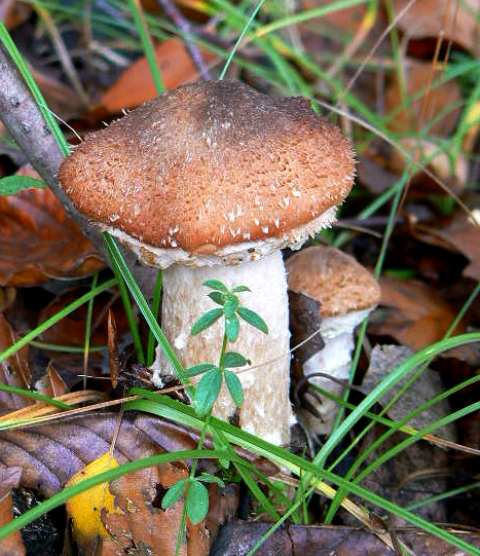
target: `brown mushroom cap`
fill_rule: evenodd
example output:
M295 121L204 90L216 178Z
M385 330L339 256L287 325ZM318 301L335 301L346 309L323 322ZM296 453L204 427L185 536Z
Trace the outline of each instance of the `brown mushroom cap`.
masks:
M320 303L320 314L324 317L340 316L349 313L366 309L380 303L380 288L378 283L370 273L352 257L332 247L318 246L311 246L295 254L286 261L286 265L288 277L288 286L291 291L305 295L314 299Z
M191 253L212 253L225 246L279 236L313 220L343 201L353 185L354 157L350 144L336 127L315 115L304 99L269 97L237 81L209 81L184 86L168 92L138 108L105 129L90 135L61 166L59 179L78 209L99 224L119 230L147 245L168 249L180 248Z

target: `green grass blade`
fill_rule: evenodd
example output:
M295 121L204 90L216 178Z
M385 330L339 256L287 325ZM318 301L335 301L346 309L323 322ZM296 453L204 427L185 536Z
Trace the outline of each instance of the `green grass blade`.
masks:
M255 7L240 34L226 61L222 70L219 77L220 80L223 80L234 57L245 35L252 24L259 11L264 4L265 0L260 0Z
M103 235L107 250L112 262L116 269L124 278L126 284L139 309L142 314L168 360L172 365L180 381L184 384L190 384L190 380L176 354L158 323L155 317L125 261L125 260L116 242L108 233L104 233ZM192 387L189 388L190 394L193 390Z
M188 460L189 459L211 459L221 457L222 453L211 450L188 450L157 455L144 458L124 464L84 480L73 486L67 487L58 493L19 516L0 528L0 540L5 538L12 533L21 529L48 512L62 505L72 497L102 483L112 481L128 473L155 466L171 462Z
M32 391L18 387L8 385L0 383L0 391L38 401L43 402L56 407L60 409L71 409L72 406L63 402L42 394L38 392Z
M383 397L385 393L401 381L403 377L409 374L416 368L437 355L455 347L466 344L480 341L480 333L469 333L438 342L427 347L410 357L404 362L398 366L375 387L370 393L344 421L339 426L335 433L330 436L315 458L314 461L315 465L322 467L325 463L327 458L333 450L349 431L363 416L371 407Z
M47 104L30 71L24 59L18 50L3 22L0 22L0 40L21 74L39 108L46 123L56 140L61 151L64 156L70 155L70 148L57 122L48 108Z
M142 7L139 0L128 0L128 4L138 33L140 37L142 45L157 93L160 94L165 91L165 87L160 70L157 63L154 47L144 16Z
M158 318L160 305L162 294L162 285L163 281L162 276L162 271L159 269L157 273L156 282L154 288L152 304L151 310L157 322L158 322ZM155 338L151 329L149 329L147 345L147 366L151 366L154 362L155 356Z
M145 357L138 324L134 309L129 294L124 278L124 276L111 256L110 252L107 250L110 260L110 265L116 278L122 302L129 327L138 361L143 364L145 364Z
M210 422L215 429L223 432L230 442L264 457L300 476L302 472L310 475L312 484L319 480L327 480L340 487L347 488L354 494L386 511L390 512L457 547L476 555L480 555L480 550L466 542L462 539L410 512L360 486L349 482L329 471L320 468L300 457L291 453L284 449L269 443L221 420L211 417ZM155 393L135 388L130 393L142 395L151 401L141 400L126 404L126 409L145 411L192 427L198 430L202 429L204 422L196 416L192 408L181 403Z
M92 298L109 289L117 284L116 279L110 279L88 292L65 307L60 311L39 325L1 353L0 354L0 362L4 361L16 353L45 331L76 310Z

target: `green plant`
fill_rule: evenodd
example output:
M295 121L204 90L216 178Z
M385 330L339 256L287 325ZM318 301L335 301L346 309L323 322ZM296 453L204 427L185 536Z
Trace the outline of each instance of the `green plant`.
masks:
M209 362L202 362L186 370L188 377L203 375L196 386L193 397L193 406L197 415L201 418L205 418L197 448L202 449L207 434L209 430L211 412L224 382L237 408L243 404L244 396L242 385L236 373L230 369L242 367L249 364L249 360L240 353L227 350L228 344L236 341L240 333L240 324L242 320L268 335L268 326L260 316L240 303L239 294L251 291L248 287L241 285L230 289L219 280L207 280L203 285L212 290L207 296L220 307L212 309L203 314L192 326L190 335L195 336L208 329L223 317L224 334L217 366ZM192 465L189 478L180 480L168 489L162 500L162 508L168 508L184 497L185 501L184 512L192 523L198 523L204 519L208 511L208 492L202 482L214 482L222 486L223 482L215 476L204 473L198 477L195 476L197 464L196 460ZM221 434L214 432L214 442L221 450L226 451L226 442ZM229 460L221 457L221 464L228 469Z
M220 306L204 313L193 325L191 331L192 336L197 335L209 328L223 316L224 322L224 333L218 365L209 362L201 363L187 369L187 375L192 376L203 375L196 387L194 402L195 409L199 415L203 416L210 412L219 394L224 381L234 402L238 406L242 405L244 397L242 386L236 374L229 369L242 367L250 363L240 352L226 351L228 343L234 343L239 336L241 319L262 332L268 335L268 327L264 320L255 312L241 305L238 294L251 291L245 286L239 286L229 289L221 282L217 280L208 280L203 285L213 290L207 295L213 302Z

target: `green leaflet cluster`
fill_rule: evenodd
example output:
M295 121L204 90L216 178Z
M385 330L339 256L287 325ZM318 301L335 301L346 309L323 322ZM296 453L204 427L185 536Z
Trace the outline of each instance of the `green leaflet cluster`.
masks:
M239 337L241 321L248 323L263 333L268 335L268 326L260 316L240 303L239 294L252 291L247 287L242 285L230 289L219 280L207 280L203 285L211 290L208 296L218 307L205 312L193 325L191 331L192 336L200 334L223 317L224 323L224 334L218 364L203 362L189 368L186 372L189 377L202 375L195 389L193 406L199 417L207 417L199 444L202 445L208 428L209 416L218 397L224 382L236 406L240 407L245 399L242 385L236 373L231 370L251 363L244 355L234 351L227 351L228 344L236 341ZM205 473L195 478L195 462L188 478L178 482L168 489L162 501L162 508L167 509L184 497L186 514L192 523L198 523L204 519L208 511L208 491L203 482L215 482L223 486L222 480Z

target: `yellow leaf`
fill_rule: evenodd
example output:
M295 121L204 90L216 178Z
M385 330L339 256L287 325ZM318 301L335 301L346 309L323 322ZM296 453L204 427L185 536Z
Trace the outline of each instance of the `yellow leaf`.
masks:
M103 524L101 518L101 513L104 508L107 513L123 513L115 508L114 497L110 491L108 483L103 483L71 498L67 501L66 506L69 515L72 519L75 536L80 543L88 541L98 537L107 537L108 533ZM94 476L102 472L118 467L118 463L110 453L106 453L101 456L86 466L79 472L70 478L66 486L73 486L86 479Z

